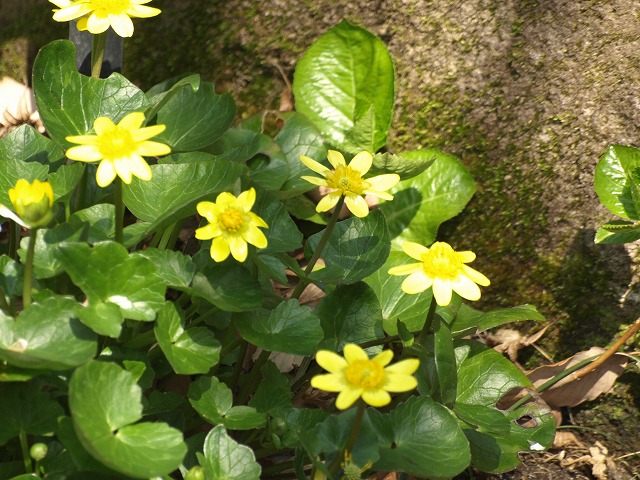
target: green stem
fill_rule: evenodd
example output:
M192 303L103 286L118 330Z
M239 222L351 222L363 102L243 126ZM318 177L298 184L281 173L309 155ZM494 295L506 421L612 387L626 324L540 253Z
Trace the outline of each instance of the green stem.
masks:
M23 286L23 308L27 308L31 304L32 278L33 264L36 240L37 232L37 228L32 228L30 231L26 261L24 269Z
M117 177L114 182L115 190L115 196L114 200L115 206L115 242L122 244L123 242L124 209L123 196L122 183L121 179Z
M106 44L107 33L106 31L100 34L94 34L92 39L91 62L91 77L96 78L100 78L101 71L104 57L105 46Z
M332 477L336 474L340 466L341 461L345 456L345 454L351 451L356 443L361 429L364 414L366 409L366 405L363 400L359 399L357 405L357 409L356 414L350 435L343 449L333 460L329 467L329 471Z
M169 244L175 229L176 231L177 222L174 222L165 229L159 242L158 243L158 249L162 250L166 249Z
M417 339L417 343L422 347L424 347L428 336L431 332L437 304L435 297L432 296L431 302L429 308L424 325Z
M319 259L337 223L344 201L344 196L341 196L336 205L328 223L318 244L304 272L306 277L312 272L315 265ZM298 284L294 290L291 297L293 299L298 299L304 290L307 284L306 279L300 278Z
M22 452L25 471L28 474L33 473L33 467L29 453L29 448L26 431L21 430L19 434L19 439Z
M237 358L233 369L229 387L232 391L235 390L239 380L242 369L243 362L248 348L248 342L243 340L242 339L240 347ZM222 355L219 356L222 358Z
M271 353L271 352L266 350L262 350L262 351L252 367L246 382L242 388L240 393L238 397L238 404L245 404L253 390L253 387L258 385L258 380L261 372L260 371L261 367L266 363Z

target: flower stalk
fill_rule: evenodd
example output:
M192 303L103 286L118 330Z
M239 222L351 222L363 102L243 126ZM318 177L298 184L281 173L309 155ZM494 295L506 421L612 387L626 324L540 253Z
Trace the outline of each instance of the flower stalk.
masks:
M37 235L37 227L30 230L28 249L27 247L27 255L24 269L23 290L23 307L26 308L31 304L32 284L32 276L35 247Z
M106 31L101 33L93 35L92 39L91 62L91 78L100 78L103 63L104 59L105 48L106 44L107 33Z
M356 413L350 435L341 452L335 456L329 467L329 472L333 477L337 472L341 462L341 458L345 458L347 452L351 452L356 443L360 433L362 425L364 414L366 410L366 406L365 401L359 400L356 405Z

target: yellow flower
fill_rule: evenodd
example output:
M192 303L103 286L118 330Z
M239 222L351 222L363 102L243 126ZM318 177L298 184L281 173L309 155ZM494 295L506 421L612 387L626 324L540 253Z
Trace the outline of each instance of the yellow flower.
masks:
M321 199L316 208L318 212L328 211L336 205L340 197L344 195L347 208L356 216L361 218L368 216L369 208L362 195L369 194L387 200L392 200L393 196L385 191L398 184L400 177L396 174L386 174L364 179L363 176L368 172L372 165L373 158L371 154L365 151L358 153L347 166L342 154L338 151L328 150L328 159L334 169L330 170L318 162L306 156L300 156L301 161L309 168L317 173L321 174L324 178L305 176L300 177L318 186L325 186L334 190Z
M72 160L87 162L100 161L96 174L97 183L101 187L106 187L118 176L127 184L131 183L132 175L147 181L151 179L151 169L142 156L156 156L170 154L170 147L162 143L151 141L149 139L165 130L164 124L141 128L145 118L142 112L132 112L124 117L116 126L110 118L100 117L95 120L94 125L95 135L68 136L65 140L81 145L70 148L65 155Z
M120 37L131 37L134 31L134 27L131 18L147 18L155 16L161 13L160 9L144 6L152 0L48 0L60 9L54 9L53 20L60 22L65 22L78 19L77 26L79 30L87 30L93 34L99 34L104 32L111 26Z
M450 303L453 290L467 300L478 300L481 295L478 285L487 286L491 283L489 279L479 272L464 264L475 260L476 256L472 251L455 252L449 244L442 242L435 242L428 248L414 242L404 242L402 248L405 253L420 262L391 268L388 273L392 275L409 275L403 282L401 287L404 292L410 294L417 294L433 286L433 294L438 305L445 306Z
M25 228L41 227L49 223L53 217L54 213L52 209L53 203L53 191L51 185L48 181L42 182L36 179L32 184L24 179L19 179L14 188L9 189L8 194L14 209L15 213L4 206L0 204L0 215L12 219Z
M264 220L251 211L256 199L256 193L254 187L243 192L237 198L229 192L220 193L217 197L215 203L206 201L198 203L197 208L198 213L208 220L209 224L196 230L195 235L197 239L204 240L213 239L210 251L212 259L217 262L222 262L231 254L238 261L243 262L247 257L249 243L259 248L266 248L267 240L263 232L257 227L268 228Z
M393 357L393 351L387 350L382 352L370 359L362 348L354 344L347 344L344 348L344 358L331 351L323 350L317 351L316 360L319 365L331 373L314 376L311 381L312 387L329 392L340 392L336 401L336 407L341 410L347 409L361 397L368 404L375 407L380 407L390 403L391 398L388 392L403 392L411 390L417 386L417 382L413 375L419 365L419 359L407 359L387 367Z

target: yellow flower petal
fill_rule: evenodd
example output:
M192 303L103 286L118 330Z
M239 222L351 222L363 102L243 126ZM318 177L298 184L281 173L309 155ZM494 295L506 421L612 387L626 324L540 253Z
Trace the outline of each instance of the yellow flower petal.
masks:
M347 194L345 198L345 203L347 207L356 217L363 218L367 216L369 212L369 207L364 198L358 195L351 194Z
M96 173L96 180L98 185L103 188L107 186L112 183L116 176L116 171L114 166L112 162L104 160L99 163Z
M422 270L420 270L413 273L403 281L401 287L404 292L410 294L415 294L420 293L431 287L433 283L433 281L430 277L426 276Z
M98 161L102 159L102 155L97 147L93 145L84 145L80 146L72 147L66 151L66 156L73 160L85 162L93 162Z
M482 286L490 286L490 280L485 276L481 273L470 267L464 265L463 268L464 274L476 283Z
M385 372L396 375L403 375L410 376L418 369L419 365L419 359L406 359L396 363L385 368Z
M362 394L363 388L358 388L348 387L341 391L336 400L336 407L341 410L344 410L348 408L352 405L359 399Z
M456 254L460 261L464 263L468 263L473 261L476 259L476 255L474 252L470 251L459 251L461 252L456 252Z
M218 236L213 240L211 245L210 252L212 259L217 262L221 262L225 260L229 256L230 252L229 244L227 240L222 236Z
M195 237L200 240L208 240L218 236L221 234L221 230L217 225L213 224L208 224L195 230Z
M152 177L152 172L150 167L147 163L142 157L138 156L134 156L129 163L129 168L132 174L140 179L145 181L149 181Z
M316 362L323 368L328 371L332 373L337 373L342 371L347 366L347 362L344 358L333 352L325 350L321 350L316 353Z
M388 274L393 275L408 275L413 273L422 269L422 263L415 263L399 266L393 267L388 270Z
M82 3L76 3L63 8L54 13L53 20L60 22L65 22L77 19L92 11L89 5Z
M452 291L451 282L443 280L439 278L433 278L433 294L436 301L438 305L443 306L447 306L451 301L452 295Z
M391 397L388 392L382 389L376 389L366 390L366 388L362 394L363 400L368 404L375 407L381 407L387 405L391 402Z
M302 176L301 178L315 185L320 186L328 186L326 179L317 177L306 176Z
M127 10L127 14L132 17L145 18L149 18L157 15L161 13L161 10L153 7L143 6L137 5L133 5Z
M228 206L235 205L236 201L236 197L230 193L228 192L222 192L217 196L215 204L219 206L221 210Z
M82 145L98 145L98 137L94 135L79 135L77 136L66 136L66 140L72 143L76 143Z
M323 374L314 376L311 380L311 387L329 392L340 392L347 386L344 380L343 376L334 374Z
M422 256L427 253L428 253L429 249L417 243L407 241L402 244L402 248L405 253L411 257L417 260L422 260Z
M346 344L343 351L345 359L348 363L352 363L356 361L363 360L368 360L368 355L362 348L355 344Z
M268 226L266 222L260 217L252 212L247 212L247 213L250 218L252 223L259 227L268 228ZM259 247L262 248L264 247Z
M122 37L127 38L132 36L134 32L134 26L130 16L125 13L119 14L110 14L108 18L110 25L117 34Z
M329 210L333 208L338 202L341 196L340 192L335 191L328 194L322 198L316 207L316 211L321 213Z
M344 157L340 152L332 150L330 150L329 149L327 158L331 165L335 168L339 166L345 166L346 164Z
M243 192L237 197L237 206L246 212L250 211L254 204L256 199L256 192L254 188L250 188L250 189Z
M127 130L132 131L136 131L136 135L140 135L142 131L143 132L148 130L151 131L157 130L158 126L154 127L149 127L141 128L144 122L145 118L144 113L136 111L137 112L132 112L123 117L118 124L118 126ZM164 131L164 125L159 125L162 129L148 136L136 137L136 141L146 140Z
M468 300L474 301L479 300L481 296L481 292L477 284L467 277L462 275L460 276L450 282L451 288L462 297Z
M254 225L250 225L244 233L243 236L244 240L250 244L258 248L266 248L268 243L267 239L263 232Z
M416 378L411 375L388 373L386 376L386 382L384 388L386 391L396 393L408 391L412 390L417 387L417 382Z
M206 201L202 201L197 204L197 210L198 214L204 217L211 222L219 212L219 210L216 204L212 202Z
M391 361L393 358L393 351L391 350L385 350L373 357L372 361L376 362L382 366L384 367L388 365Z
M373 177L367 179L367 181L370 185L369 189L374 196L379 194L375 192L383 192L388 190L394 187L400 180L399 175L395 174L386 174ZM369 191L365 192L369 194Z
M144 141L138 144L137 153L143 156L161 156L166 155L171 153L171 148L167 145L162 143L151 141Z
M311 170L324 176L331 171L328 168L316 161L306 156L300 156L300 160Z
M95 34L99 34L105 32L110 26L110 24L108 16L104 16L97 14L94 10L89 16L87 20L87 28L90 33Z
M94 120L93 128L97 135L101 135L114 129L115 125L111 119L107 117L99 117ZM96 136L86 136L89 138L96 139ZM80 143L74 140L68 140L76 143Z
M113 161L108 163L112 163L115 169L116 173L122 180L126 184L131 184L132 176L130 166L131 158L118 158Z
M351 161L348 166L355 170L361 174L361 176L367 173L371 167L373 159L372 155L368 152L362 151L355 156Z
M248 255L248 243L239 236L229 236L228 241L230 250L232 255L236 260L240 262L244 262Z

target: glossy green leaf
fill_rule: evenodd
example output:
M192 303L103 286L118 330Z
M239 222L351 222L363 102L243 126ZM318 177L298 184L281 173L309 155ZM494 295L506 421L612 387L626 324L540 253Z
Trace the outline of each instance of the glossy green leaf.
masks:
M612 145L600 159L596 167L594 178L594 187L601 203L613 214L629 220L640 220L640 206L637 191L640 186L640 150L630 146Z
M640 239L640 222L629 222L622 220L613 220L598 228L595 237L595 242L602 244L622 244L635 242L636 240Z
M11 158L15 161L28 162L35 162L48 166L51 171L55 170L64 163L65 158L64 153L56 144L29 125L26 124L19 127L0 139L0 156L3 160Z
M459 402L455 406L454 410L457 417L461 420L471 425L480 432L487 432L502 435L508 435L510 430L510 421L506 414L496 408L489 407L482 405L471 405Z
M281 302L273 311L260 310L234 315L238 331L243 338L253 344L265 350L300 355L310 355L316 352L319 342L323 339L323 334L319 319L310 308L299 304L298 300L295 299Z
M519 463L518 452L523 451L534 451L547 448L552 444L555 432L555 422L549 408L544 404L529 403L511 412L504 412L509 421L509 432L505 434L498 431L489 431L471 426L464 427L465 434L470 441L472 456L472 465L486 472L495 473L506 471L515 468ZM458 389L457 402L469 405L477 405L494 408L499 400L512 389L532 385L527 377L512 363L496 351L474 341L456 341L456 353L458 364ZM525 424L517 420L527 418L534 420Z
M153 262L141 256L129 255L125 247L114 242L100 242L91 247L83 243L69 243L61 244L56 247L55 255L73 281L86 294L89 307L103 303L117 305L120 309L122 317L136 320L151 321L155 319L156 313L164 304L165 285Z
M424 347L427 353L421 360L419 375L426 374L426 384L430 390L429 395L440 403L441 403L452 409L456 401L456 392L457 380L456 361L453 343L452 336L447 324L436 314L433 320L433 334L428 336Z
M212 264L207 266L200 272L195 274L192 283L192 295L203 299L224 311L236 312L257 309L262 303L262 292L259 284L242 265L236 263L228 262L221 264L216 264L209 258Z
M267 362L260 370L262 376L262 380L249 402L250 406L255 408L259 412L268 414L271 416L281 416L286 414L292 407L291 399L293 395L289 382L289 378L284 374L279 371L277 366L271 362Z
M207 479L249 480L255 480L261 477L261 467L256 461L255 455L249 447L239 444L232 439L226 432L223 426L217 426L207 434L204 446L204 454L197 453L197 457L200 464L203 468Z
M327 138L330 143L352 153L363 150L375 152L385 145L389 126L391 121L395 96L394 87L394 68L390 55L381 40L364 29L344 21L328 31L312 44L297 64L293 86L296 110L308 117Z
M148 248L134 253L148 259L153 262L166 285L173 288L186 289L190 284L196 269L195 264L189 256L178 251L164 250L160 250L156 248Z
M337 223L321 256L324 260L325 267L312 273L309 277L316 281L321 281L339 284L350 284L362 280L374 272L384 264L388 256L390 249L389 235L384 215L379 210L375 210L363 218L352 217ZM317 246L324 230L309 238L305 246L305 252L309 257Z
M67 165L63 165L54 172L49 174L48 179L51 185L54 195L54 200L68 203L77 186L82 178L84 170L84 164L77 162Z
M166 163L151 166L153 176L150 181L141 181L135 180L129 185L124 187L123 197L125 204L136 217L148 223L147 233L152 232L162 226L170 224L195 213L197 202L207 199L215 200L215 194L230 188L239 177L247 169L242 164L219 160L208 161L180 164L170 164Z
M203 374L208 372L210 368L218 363L221 347L220 343L209 329L205 327L192 327L185 329L184 320L173 303L167 302L160 311L154 329L155 336L161 349L176 373L182 375Z
M33 269L35 278L41 279L53 277L63 272L63 267L60 261L56 258L55 251L57 245L62 242L71 242L80 241L85 234L81 225L67 223L57 225L50 229L38 229L36 236L36 243L35 247ZM26 256L30 237L26 237L21 240L20 248L18 253L23 264L26 262Z
M166 130L153 139L170 145L174 152L196 150L211 144L230 127L235 117L236 110L235 103L229 94L217 95L212 83L202 82L196 88L191 83L179 87L158 111L157 116L157 124L162 124L166 126Z
M381 309L375 293L367 284L360 282L352 285L339 286L333 291L327 294L318 305L315 313L320 318L322 328L324 332L324 339L319 347L333 351L341 351L346 343L361 343L383 337Z
M483 313L478 312L478 315L457 315L453 320L451 327L452 332L461 331L471 328L476 327L478 332L485 331L492 328L509 323L528 320L541 321L546 318L536 310L536 306L526 304L518 306L507 308L496 309Z
M51 399L50 394L42 390L33 384L22 384L3 384L0 399L0 411L6 412L0 425L0 445L4 445L7 441L23 432L36 435L50 434L56 430L56 418L64 412L59 403Z
M28 369L66 370L84 364L95 355L97 347L97 336L79 321L77 313L78 304L69 298L61 297L51 297L43 301L33 303L23 310L15 320L0 313L0 358L15 366Z
M471 176L460 162L453 156L438 152L435 161L426 171L415 177L401 182L392 189L395 199L384 203L379 207L385 214L394 248L400 250L402 242L407 241L416 242L426 246L430 245L435 240L438 229L441 224L459 214L464 208L475 192L475 184Z
M267 247L259 250L260 254L268 253L289 252L297 249L302 246L302 235L294 222L281 202L274 199L265 192L258 192L257 199L252 211L263 219L269 227L268 229L261 229L267 238L268 242Z
M228 129L216 142L206 148L206 152L214 155L214 158L219 159L238 162L245 163L265 149L269 144L273 143L272 139L259 131L244 128L241 127Z
M246 406L233 406L233 396L231 390L225 384L220 382L216 377L201 376L189 386L188 397L189 401L198 414L208 422L214 425L220 424L231 430L249 430L263 427L266 422L266 414L257 412L254 408Z
M453 415L447 409L430 398L413 396L389 413L384 415L370 408L368 412L379 434L380 450L380 460L373 465L375 470L405 472L410 475L431 478L451 478L463 471L469 465L470 459L469 443Z
M307 117L299 113L295 113L287 118L284 125L274 139L281 148L287 162L289 175L278 194L279 198L288 198L313 189L315 186L306 180L300 179L301 175L306 175L304 166L299 157L303 155L318 160L326 158L327 152L322 134Z
M4 295L11 297L22 294L23 276L23 268L22 264L12 259L6 255L0 255L0 287Z
M403 276L389 275L388 271L391 267L412 263L412 259L402 252L396 252L392 251L384 265L364 280L374 291L382 308L383 328L388 335L398 335L397 320L401 321L409 331L417 331L422 328L432 299L432 293L430 289L419 294L410 295L405 293L401 290L402 281L407 277Z
M172 94L184 85L191 85L194 90L198 90L201 80L199 74L182 74L162 81L156 84L149 89L145 93L155 106L159 100L166 98L167 94Z
M373 165L368 175L376 175L392 173L398 174L402 180L406 180L422 173L433 164L438 156L442 155L441 151L433 149L422 149L413 151L401 152L396 154L392 154L387 152L374 154Z
M96 204L88 208L76 212L70 216L69 221L72 225L85 226L86 224L87 230L86 241L91 244L106 240L113 239L115 232L115 206L111 204Z
M127 114L133 111L143 109L149 103L144 93L120 74L114 72L108 79L97 79L84 76L77 72L75 60L76 49L72 42L65 40L58 40L48 44L40 50L35 60L33 70L33 86L38 110L49 135L58 143L66 148L72 145L64 139L70 135L83 135L91 130L95 119L102 116L108 117L117 123Z
M137 478L145 478L169 474L179 466L187 450L179 431L163 423L137 423L142 417L141 391L132 374L113 363L92 361L75 370L69 385L69 407L78 438L88 452L106 466L118 472Z
M124 320L123 315L119 306L113 303L98 301L89 304L84 308L79 309L78 315L83 324L89 327L96 333L113 338L117 338L120 334L122 329L122 324Z

